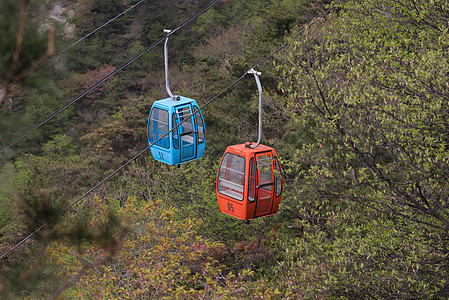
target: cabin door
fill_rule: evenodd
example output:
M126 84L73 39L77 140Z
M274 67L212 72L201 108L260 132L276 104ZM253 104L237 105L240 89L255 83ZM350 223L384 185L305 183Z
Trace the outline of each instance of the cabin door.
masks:
M176 107L175 115L176 121L176 125L182 124L178 127L178 132L180 139L180 161L183 162L195 158L196 154L196 136L197 132L196 125L195 116L191 116L192 112L192 108L190 104ZM184 119L186 121L181 124Z
M266 215L271 213L273 200L273 195L274 181L272 169L272 161L271 152L266 152L264 153L256 153L255 157L256 161L256 171L257 177L256 181L257 195L257 201L256 206L255 217Z

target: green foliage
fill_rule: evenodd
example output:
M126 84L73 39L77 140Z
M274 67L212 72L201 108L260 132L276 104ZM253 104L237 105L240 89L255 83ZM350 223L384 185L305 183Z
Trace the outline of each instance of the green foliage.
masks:
M447 108L443 103L449 92L447 88L448 61L443 54L449 41L444 33L447 27L439 10L441 3L420 1L413 5L405 1L366 1L346 4L338 16L333 16L326 25L313 27L301 42L295 44L294 49L278 68L281 75L280 89L289 99L287 107L295 112L290 115L297 132L303 132L303 139L287 166L287 173L297 174L293 198L287 200L288 216L295 216L302 226L291 224L294 228L312 224L317 231L302 237L308 242L327 243L315 261L308 251L302 255L306 258L302 263L313 265L321 278L313 287L327 295L361 298L369 296L410 298L426 295L430 297L445 295L445 246L440 239L447 234L448 225L446 204L447 186L443 178L447 178ZM349 201L360 204L355 213L360 217L359 222L348 227L338 226L339 235L328 232L329 213L347 207ZM318 261L328 257L347 257L348 261L325 263L317 270ZM298 250L305 246L301 239L296 239ZM354 249L346 250L345 244L354 243ZM351 233L357 238L353 243L349 239Z
M82 252L90 250L88 246L99 247L104 250L101 254L111 255L115 253L120 233L124 231L117 216L118 207L95 196L74 206L75 212L67 215L57 223L54 217L50 220L44 220L44 227L39 234L41 238L41 245L32 242L28 250L30 255L24 255L12 265L2 265L2 282L6 286L1 292L4 298L28 297L33 298L57 297L65 288L61 279L61 268L66 266L72 257L67 249L77 249L77 253L89 256L88 252ZM58 259L52 259L54 245L59 246ZM71 269L69 268L64 275L69 277ZM46 216L42 212L38 216Z
M51 157L64 156L72 156L76 154L77 152L77 146L73 144L73 140L68 137L65 135L59 134L61 135L56 135L53 140L47 143L42 147L44 154L45 154Z
M80 277L79 281L64 293L64 297L83 298L87 297L128 298L136 297L155 298L192 298L216 296L225 296L231 299L268 294L276 295L278 290L266 291L262 282L254 282L250 283L246 281L251 272L243 271L237 275L222 273L223 266L213 259L213 254L220 245L202 237L198 230L198 221L189 218L177 221L175 217L177 210L163 205L161 201L149 201L142 204L130 197L121 209L122 222L126 225L126 237L122 240L120 249L112 248L108 251L95 244L85 243L77 249L67 247L64 243L53 244L48 247L49 259L61 266L59 274L67 283L74 277ZM81 264L79 257L81 257L94 268Z
M389 220L388 216L374 216L359 223L351 210L346 210L333 214L327 214L326 229L317 232L315 228L304 223L302 238L283 242L281 246L284 250L284 257L282 261L275 269L277 280L297 294L303 294L306 298L315 297L329 297L342 296L346 298L365 298L375 295L380 298L388 298L401 297L405 291L413 297L419 297L425 294L433 294L439 291L443 286L439 283L434 281L429 275L432 271L426 266L421 263L428 258L428 250L429 244L418 237L419 233L411 231L406 242L397 227L397 222ZM405 269L397 267L401 264ZM418 230L418 226L412 229Z
M1 169L2 179L0 182L0 227L4 226L12 220L10 218L13 214L12 202L12 198L14 191L14 187L12 182L16 173L12 164L7 164Z

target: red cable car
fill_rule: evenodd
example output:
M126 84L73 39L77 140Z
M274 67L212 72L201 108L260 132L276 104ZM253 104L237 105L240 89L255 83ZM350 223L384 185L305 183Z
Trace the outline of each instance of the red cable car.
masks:
M282 173L278 157L274 148L260 144L262 132L262 89L258 75L262 74L252 69L246 73L254 74L259 92L259 137L256 145L249 142L242 144L227 147L220 163L216 181L216 191L217 199L221 212L231 215L242 220L249 220L260 217L272 215L277 212L280 202L282 194Z
M220 163L217 176L216 193L219 207L222 212L243 220L249 220L260 217L272 215L277 212L280 202L282 194L282 173L278 157L274 148L259 144L256 148L252 148L250 143L228 146Z

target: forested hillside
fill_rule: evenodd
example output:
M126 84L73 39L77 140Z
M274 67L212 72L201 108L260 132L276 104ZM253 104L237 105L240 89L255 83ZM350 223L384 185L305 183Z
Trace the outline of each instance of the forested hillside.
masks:
M155 161L148 150L106 181L102 181L147 147L146 122L153 101L168 97L165 87L163 41L147 50L164 35L163 29L174 29L212 1L112 0L53 1L0 1L0 248L0 255L12 250L0 260L0 293L2 298L54 298L58 299L113 298L300 299L304 298L345 299L448 299L449 233L449 5L446 0L346 0L333 2L324 0L222 0L169 37L169 83L173 93L196 99L200 107L215 97L202 111L208 132L204 158L174 167ZM219 212L216 198L215 183L219 160L228 145L258 140L258 94L254 78L248 75L231 85L257 63L264 94L262 143L276 148L283 168L283 197L277 215L244 222ZM34 232L23 244L13 247Z

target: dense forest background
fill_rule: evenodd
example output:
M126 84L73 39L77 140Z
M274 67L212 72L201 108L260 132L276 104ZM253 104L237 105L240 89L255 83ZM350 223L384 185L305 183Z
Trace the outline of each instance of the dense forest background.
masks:
M204 158L174 168L155 161L148 151L63 214L63 209L146 147L146 121L153 101L166 97L162 43L0 154L0 253L4 253L42 225L40 231L0 261L0 293L3 298L232 298L250 298L447 299L449 295L449 105L449 5L446 0L348 0L335 3L323 0L223 0L169 38L170 87L174 93L196 99L200 107L287 41L291 43L259 67L264 94L263 144L275 147L283 167L284 187L279 213L247 224L219 212L215 196L215 173L226 146L257 139L258 95L254 79L248 75L203 110L207 128L207 144ZM0 135L0 150L163 36L162 29L173 29L209 3L205 0L188 1L134 0L29 1L1 0L0 7L0 86ZM132 6L136 7L69 48L67 47ZM333 5L337 5L328 15L315 19ZM304 28L304 32L293 40L289 40Z

